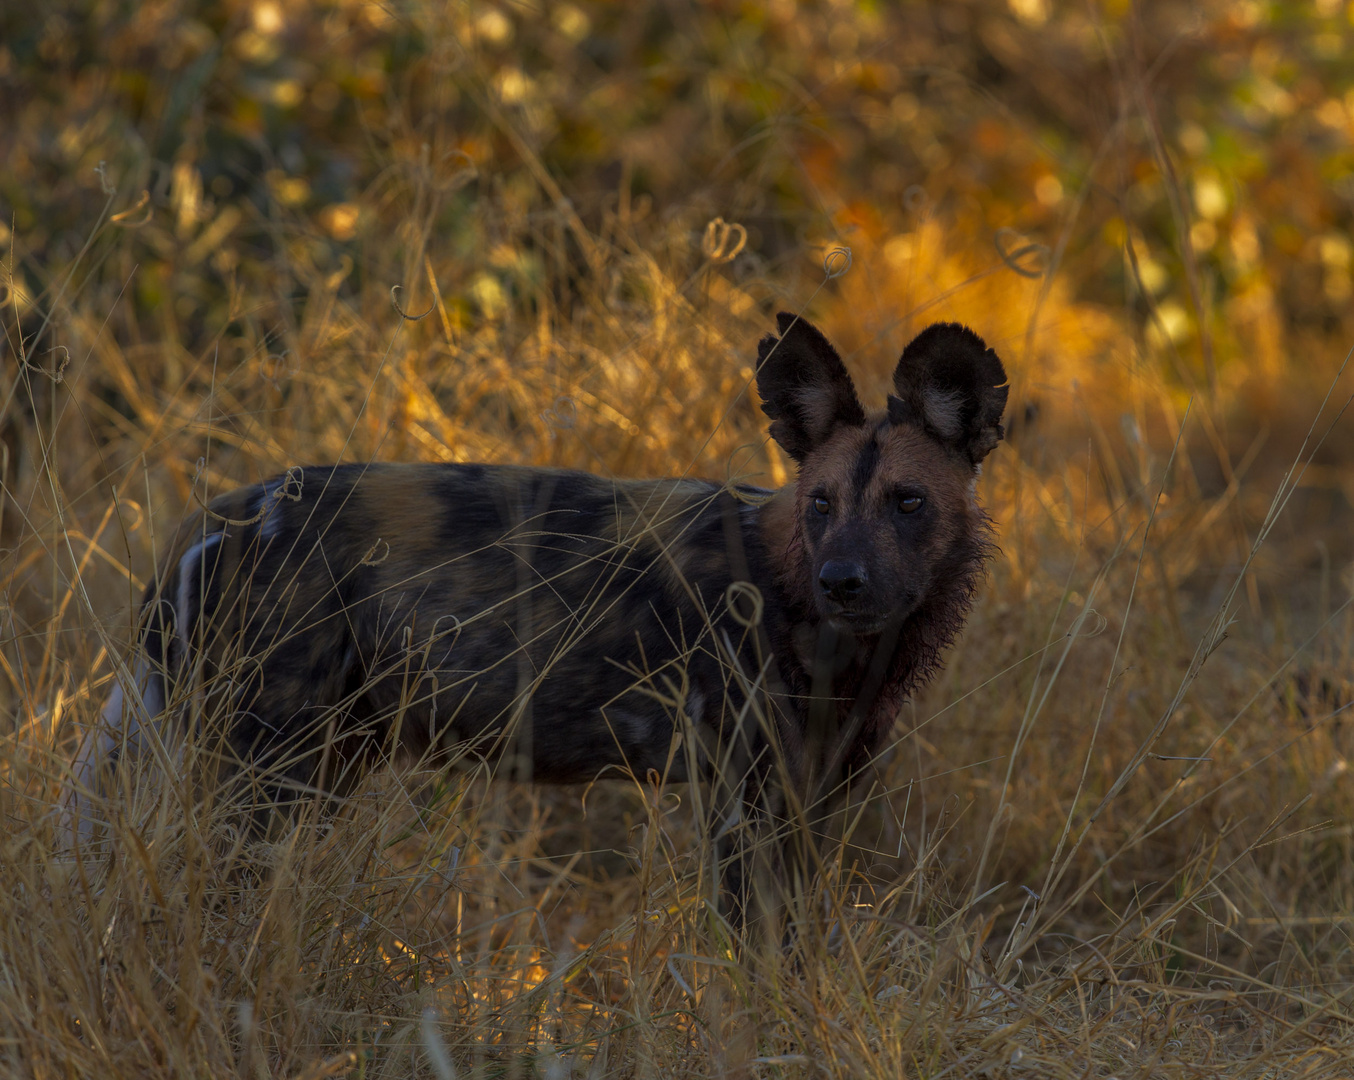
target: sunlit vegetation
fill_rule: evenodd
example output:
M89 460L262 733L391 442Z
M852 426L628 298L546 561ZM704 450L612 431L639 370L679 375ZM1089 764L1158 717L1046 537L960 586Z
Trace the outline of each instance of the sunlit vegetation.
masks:
M1354 9L1340 2L828 1L163 0L0 4L0 584L0 1071L15 1076L140 1076L1339 1077L1354 1071L1349 710L1354 629L1348 350L1354 343ZM162 772L111 811L108 846L76 853L58 826L59 795L73 750L112 686L157 549L200 499L299 465L372 459L521 462L632 476L700 475L780 485L789 474L750 389L756 342L783 309L805 312L830 334L874 405L909 336L937 318L966 321L1000 351L1013 378L1008 435L980 479L1002 548L969 626L938 682L903 711L870 793L854 803L787 949L737 948L711 910L707 851L685 790L617 780L566 791L378 769L340 811L263 843L243 841L190 783Z

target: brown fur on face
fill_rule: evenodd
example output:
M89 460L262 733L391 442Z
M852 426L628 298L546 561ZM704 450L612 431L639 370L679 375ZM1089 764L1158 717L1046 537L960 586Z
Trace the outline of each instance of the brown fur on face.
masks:
M267 776L277 803L316 787L338 789L376 746L451 761L461 757L509 761L514 775L554 781L588 781L608 770L689 780L726 762L725 786L761 800L773 759L781 761L789 785L859 767L878 750L905 696L931 677L965 618L990 548L990 524L972 495L978 466L999 439L1006 392L1003 365L974 333L951 323L929 327L903 351L885 411L867 416L842 361L824 337L805 321L784 313L759 347L758 386L773 436L799 466L795 481L774 494L699 480L611 480L564 470L477 465L348 465L307 469L223 496L180 529L143 604L140 653L76 764L76 792L98 789L103 768L142 745L147 725L204 718L220 726L227 766Z
M872 423L838 432L801 469L795 488L794 532L784 547L795 552L784 561L795 577L788 591L799 597L812 597L818 618L860 634L877 633L888 624L906 619L932 590L935 575L970 538L988 529L986 518L972 501L972 468L912 425L892 425L877 417ZM847 601L834 600L818 583L826 562L854 560L864 572L865 588L858 597Z

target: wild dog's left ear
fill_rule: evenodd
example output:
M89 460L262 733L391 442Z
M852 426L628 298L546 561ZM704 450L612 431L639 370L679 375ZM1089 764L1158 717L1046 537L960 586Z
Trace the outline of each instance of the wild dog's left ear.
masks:
M1009 393L1004 365L978 334L958 323L939 323L926 328L907 345L893 376L897 396L889 395L889 416L894 423L919 422L939 438L967 455L975 469L1005 435L1001 420Z
M770 434L792 458L800 463L840 426L861 426L867 421L852 381L835 349L821 332L801 317L783 312L777 315L779 337L768 333L759 344L756 381L764 413L771 419Z

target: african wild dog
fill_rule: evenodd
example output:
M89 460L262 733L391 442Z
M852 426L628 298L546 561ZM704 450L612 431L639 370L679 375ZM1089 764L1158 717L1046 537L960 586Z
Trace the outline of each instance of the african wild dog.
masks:
M907 695L930 678L964 621L990 549L990 522L974 500L979 465L1000 439L1007 388L1002 363L975 333L957 324L933 324L903 351L885 412L867 415L840 358L822 334L804 320L785 313L760 345L757 383L772 436L799 466L796 480L777 492L689 479L615 481L566 470L482 465L370 464L312 468L222 496L182 526L142 604L141 650L75 765L74 790L97 790L105 767L141 749L163 716L220 720L226 764L262 778L274 803L313 790L340 791L375 748L509 763L515 775L550 781L588 781L607 771L680 780L719 771L753 803L774 771L802 807L877 753ZM81 830L89 835L86 795L72 800Z

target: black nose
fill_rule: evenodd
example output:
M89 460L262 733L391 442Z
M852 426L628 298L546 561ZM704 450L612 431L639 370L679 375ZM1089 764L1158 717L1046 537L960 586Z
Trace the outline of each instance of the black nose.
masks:
M821 568L819 578L820 587L827 596L839 603L846 603L856 598L864 591L866 583L866 571L860 564L846 560L829 560Z

